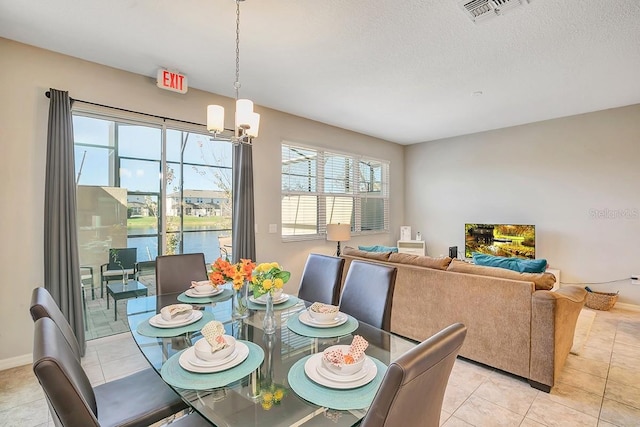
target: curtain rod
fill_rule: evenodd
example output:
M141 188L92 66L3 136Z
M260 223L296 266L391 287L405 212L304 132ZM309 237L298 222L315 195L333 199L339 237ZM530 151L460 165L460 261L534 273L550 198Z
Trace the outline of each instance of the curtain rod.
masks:
M70 97L71 102L79 102L100 107L102 107L135 114L140 114L156 118L193 125L201 126L205 126L205 125L188 121L177 119L165 117L148 113L140 112L118 107L115 107L98 103L71 98ZM51 95L50 91L46 91L45 96L49 99Z

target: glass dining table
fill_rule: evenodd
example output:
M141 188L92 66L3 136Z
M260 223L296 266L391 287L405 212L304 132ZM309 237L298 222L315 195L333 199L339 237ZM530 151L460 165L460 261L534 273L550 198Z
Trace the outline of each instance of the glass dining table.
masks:
M234 427L267 426L354 426L363 418L380 384L389 363L398 356L413 347L416 343L383 331L348 316L341 324L330 327L316 327L309 321L307 307L309 303L288 294L286 301L274 305L277 325L275 334L264 334L262 328L265 306L250 298L248 316L240 319L232 318L232 291L226 288L221 294L205 298L192 298L183 293L139 298L127 301L127 316L133 338L145 358L166 382L196 411L216 426ZM224 324L226 334L231 335L243 346L237 350L245 358L240 364L230 363L229 370L224 366L213 372L200 366L193 357L195 342L203 338L200 329L211 320L217 320ZM365 352L367 358L363 374L348 382L330 375L322 376L318 357L328 347L335 345L349 345L357 334L370 343ZM174 303L191 303L198 321L179 327L161 327L155 321L161 308Z

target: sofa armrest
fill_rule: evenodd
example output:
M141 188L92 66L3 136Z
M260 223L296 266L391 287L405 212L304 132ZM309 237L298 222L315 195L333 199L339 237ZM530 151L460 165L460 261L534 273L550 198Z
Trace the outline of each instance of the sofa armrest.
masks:
M549 291L535 291L532 296L531 350L530 372L529 379L533 382L551 388L562 369L572 346L577 320L586 300L586 290L578 286L565 286L553 292Z

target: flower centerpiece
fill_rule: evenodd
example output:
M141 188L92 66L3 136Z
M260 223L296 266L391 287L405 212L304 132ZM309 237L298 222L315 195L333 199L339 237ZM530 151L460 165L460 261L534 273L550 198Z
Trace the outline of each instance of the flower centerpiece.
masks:
M209 280L216 286L229 282L232 284L233 294L233 312L232 314L234 318L240 318L248 316L248 307L247 303L248 289L246 282L252 281L252 273L255 267L255 263L248 259L242 259L237 263L230 263L227 259L219 258L211 265L211 270L208 274Z
M290 277L290 272L283 270L277 262L271 263L262 263L256 266L254 272L251 282L253 294L254 298L258 298L268 293L274 294L277 290L281 290Z
M254 299L260 298L263 295L267 294L266 309L263 321L263 332L266 334L273 334L276 330L276 323L273 305L273 296L276 291L282 290L284 285L290 279L290 272L283 270L277 262L271 263L261 263L255 269L251 283Z

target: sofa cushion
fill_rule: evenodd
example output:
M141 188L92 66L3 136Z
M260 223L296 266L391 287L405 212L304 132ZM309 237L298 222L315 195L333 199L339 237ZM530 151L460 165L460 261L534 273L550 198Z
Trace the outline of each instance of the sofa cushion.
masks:
M372 246L358 246L358 249L363 251L372 252L390 252L395 253L399 252L397 247L393 247L381 245L374 245Z
M473 252L473 260L476 265L480 265L507 269L522 273L543 273L546 269L548 264L546 259L539 259L535 260L531 259L525 259L514 257L505 257Z
M454 259L447 269L447 271L497 277L506 279L533 282L536 290L551 290L555 283L556 279L554 275L550 273L521 273L506 269L495 267L491 267L476 265L459 260Z
M404 253L392 253L389 257L389 262L399 263L413 265L442 270L446 270L452 259L448 257L433 258L428 256L421 256Z
M388 261L389 255L390 257L391 252L369 252L360 250L347 246L342 250L342 254L357 257L366 258L383 261Z

